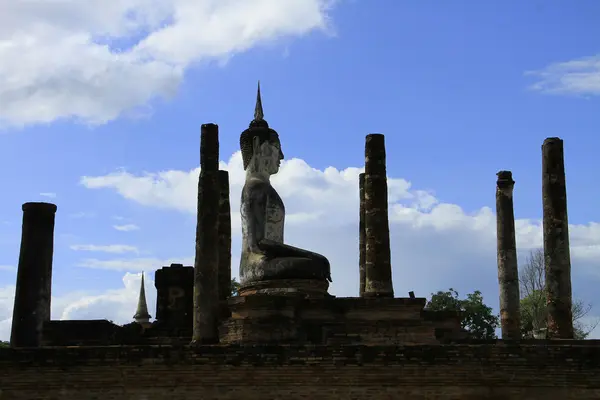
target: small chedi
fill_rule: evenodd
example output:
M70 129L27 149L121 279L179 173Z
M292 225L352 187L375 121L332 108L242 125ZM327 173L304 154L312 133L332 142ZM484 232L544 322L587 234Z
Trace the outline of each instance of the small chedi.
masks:
M278 170L284 155L279 135L265 120L259 86L253 120L239 138L246 178L241 195L242 246L239 269L240 287L237 296L231 296L231 216L228 172L218 169L219 151L218 125L206 124L201 127L195 266L175 264L158 269L153 277L157 291L155 320L151 322L142 277L138 306L131 323L121 326L106 320L58 321L50 318L53 239L56 205L43 203L23 204L23 230L17 278L10 348L0 349L0 400L23 399L289 399L545 399L599 399L600 391L600 342L573 340L570 264L563 143L559 138L548 138L542 146L543 220L549 319L547 340L521 340L518 277L513 198L514 183L511 171L498 172L496 188L498 274L502 341L472 341L461 327L459 314L452 312L435 312L425 309L426 298L394 296L390 250L385 139L381 134L366 135L364 172L359 175L358 275L360 280L358 297L339 298L328 293L332 269L326 256L290 245L284 241L285 204L269 180Z

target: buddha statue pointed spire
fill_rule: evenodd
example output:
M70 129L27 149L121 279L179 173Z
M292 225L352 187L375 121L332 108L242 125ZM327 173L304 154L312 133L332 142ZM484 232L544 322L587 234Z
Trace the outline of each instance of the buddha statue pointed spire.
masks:
M148 311L145 293L144 277L144 273L142 272L140 291L139 296L137 308L135 315L133 317L135 321L141 324L147 324L151 317Z
M258 81L257 91L256 106L255 104L254 120L257 121L261 121L264 119L264 115L261 97L260 86L260 81Z
M254 129L258 128L260 129L264 128L268 129L269 127L268 122L264 119L264 115L261 95L260 86L260 80L258 83L256 101L254 114L254 118L250 123L249 127Z

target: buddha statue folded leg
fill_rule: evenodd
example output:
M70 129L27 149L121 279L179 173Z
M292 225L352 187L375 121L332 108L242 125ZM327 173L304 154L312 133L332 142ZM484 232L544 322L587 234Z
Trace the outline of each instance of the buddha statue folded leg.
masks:
M266 261L263 267L264 269L263 280L278 279L316 279L320 280L328 278L327 270L330 269L323 262L323 260L299 257L285 257L283 258L277 258Z
M313 257L280 257L272 258L268 256L257 257L251 262L246 263L243 269L243 275L242 280L246 282L267 280L292 279L302 279L331 280L329 263L325 257L312 253Z
M328 259L320 254L292 246L263 239L260 243L260 248L265 251L266 257L264 268L265 268L265 275L271 277L265 279L274 279L285 276L283 279L326 279L331 281L330 270L330 265Z

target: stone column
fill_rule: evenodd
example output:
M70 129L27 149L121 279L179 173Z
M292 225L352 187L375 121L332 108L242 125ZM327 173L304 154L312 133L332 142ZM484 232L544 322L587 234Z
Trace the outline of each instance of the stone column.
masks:
M360 200L359 209L359 283L359 296L362 297L364 296L365 288L365 258L366 254L365 231L365 195L364 190L365 174L361 173L359 176L359 202Z
M219 208L219 269L218 273L219 291L219 302L222 304L227 298L231 296L231 223L230 197L230 193L228 171L219 170L219 185L220 189Z
M365 241L366 245L365 258L365 297L394 297L392 280L388 210L388 197L386 167L386 159L384 135L380 134L370 134L366 136L365 155L365 181L364 185L365 199L364 205L365 211Z
M511 171L499 171L497 175L496 201L497 233L497 255L500 302L500 311L502 338L514 340L520 339L521 335L520 326L520 298L515 230L513 196L514 183Z
M22 235L18 267L10 342L12 347L41 347L44 322L50 321L51 290L53 252L53 240L55 221L56 205L47 203L26 203L22 205L23 214Z
M569 339L573 337L571 271L568 226L566 184L564 163L563 142L560 138L547 138L542 145L542 181L543 203L543 225L545 272L545 281L547 296L548 324L548 333L550 338Z
M192 342L197 344L218 342L218 320L219 290L218 281L219 259L219 236L218 227L220 190L219 190L218 167L219 148L218 133L218 126L214 124L204 124L201 128L200 160L201 168L199 179L195 261L194 270L194 306L193 335Z

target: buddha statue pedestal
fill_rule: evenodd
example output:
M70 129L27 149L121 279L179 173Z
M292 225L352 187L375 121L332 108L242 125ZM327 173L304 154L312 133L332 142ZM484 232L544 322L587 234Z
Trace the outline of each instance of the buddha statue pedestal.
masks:
M329 282L325 280L301 279L282 279L278 280L270 280L253 282L239 287L239 296L262 295L291 296L298 296L306 298L321 298L330 296L327 291L329 286Z
M304 329L302 319L299 315L299 310L306 301L333 298L327 291L330 282L323 280L300 279L288 279L284 280L270 280L254 282L239 287L239 295L228 299L228 306L231 317L221 325L220 343L269 344L267 343L301 343L307 340L307 334Z

